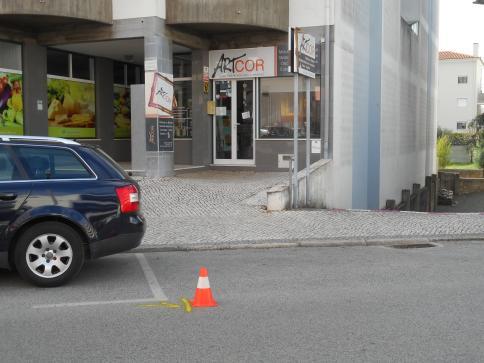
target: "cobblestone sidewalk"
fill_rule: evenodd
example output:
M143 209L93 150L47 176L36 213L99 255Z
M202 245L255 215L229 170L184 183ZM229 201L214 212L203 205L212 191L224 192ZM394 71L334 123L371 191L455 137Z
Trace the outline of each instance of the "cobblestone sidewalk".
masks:
M143 211L147 219L148 229L141 247L175 247L192 246L198 244L220 244L263 241L277 241L323 239L391 238L451 237L475 236L484 237L484 215L472 214L437 214L394 212L363 212L316 210L304 210L269 213L264 210L266 189L287 179L286 173L268 173L204 171L170 178L152 179L144 178L140 180L142 191Z

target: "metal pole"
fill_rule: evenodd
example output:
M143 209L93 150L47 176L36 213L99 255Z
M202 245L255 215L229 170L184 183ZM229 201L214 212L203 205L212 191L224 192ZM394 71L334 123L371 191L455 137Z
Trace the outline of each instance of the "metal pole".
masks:
M298 111L298 75L296 72L293 79L294 83L294 105L293 109L294 115L294 123L293 127L294 129L293 133L294 145L294 163L293 184L293 204L294 208L298 208L298 148L298 135L299 131L298 118L299 109Z
M323 158L327 159L331 158L329 146L329 121L330 112L329 114L330 100L330 89L329 91L330 83L330 25L326 25L325 30L325 54L324 77L325 82L324 89L324 138L322 148Z
M305 195L305 204L308 208L310 201L309 194L310 166L311 144L311 137L310 128L311 130L310 121L310 78L306 76L306 172Z
M290 205L290 209L294 208L293 207L293 157L291 156L289 160L289 191Z

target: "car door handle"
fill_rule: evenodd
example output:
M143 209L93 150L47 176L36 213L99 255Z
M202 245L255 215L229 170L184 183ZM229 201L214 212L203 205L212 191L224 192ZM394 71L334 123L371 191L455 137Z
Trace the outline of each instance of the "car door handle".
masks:
M7 201L11 201L16 199L17 198L17 194L13 193L0 193L0 200Z

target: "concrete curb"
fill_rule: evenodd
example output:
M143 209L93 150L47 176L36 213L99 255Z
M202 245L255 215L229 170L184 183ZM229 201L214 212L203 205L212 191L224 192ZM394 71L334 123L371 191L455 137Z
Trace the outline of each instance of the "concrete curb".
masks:
M424 244L442 242L484 241L484 234L463 234L459 235L444 235L422 236L400 236L386 237L382 236L374 237L359 237L344 239L333 238L323 239L273 240L245 241L237 241L217 243L189 244L182 245L160 246L149 245L141 246L131 251L135 253L166 252L178 252L223 250L254 249L289 248L302 247L353 247L376 246L387 246L411 244Z

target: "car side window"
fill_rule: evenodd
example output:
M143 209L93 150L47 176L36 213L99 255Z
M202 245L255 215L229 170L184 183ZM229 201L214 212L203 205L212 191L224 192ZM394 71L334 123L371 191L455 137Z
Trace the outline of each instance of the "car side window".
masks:
M11 181L22 180L23 178L18 169L16 164L12 161L7 149L4 146L0 145L0 181Z
M73 152L67 149L55 147L42 147L16 146L14 148L26 170L30 179L38 180L53 179L85 179L95 177L90 172Z

